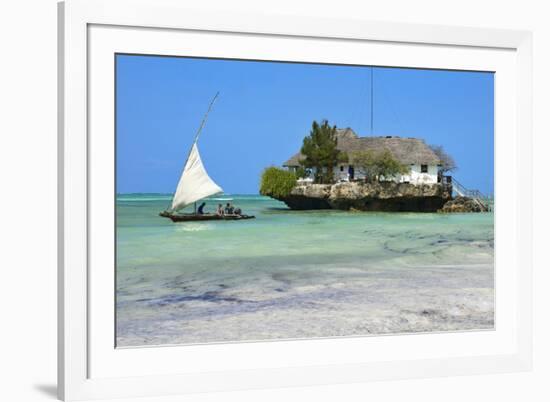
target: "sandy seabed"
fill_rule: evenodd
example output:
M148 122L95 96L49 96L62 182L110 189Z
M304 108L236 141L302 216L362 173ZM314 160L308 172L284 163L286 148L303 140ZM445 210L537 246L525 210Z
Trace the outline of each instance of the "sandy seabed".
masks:
M119 308L118 346L130 346L305 338L407 333L417 332L492 329L494 325L493 265L476 264L465 266L433 266L426 268L411 266L377 268L310 266L296 270L287 268L266 277L259 275L242 285L231 286L222 282L206 289L192 289L194 280L189 278L179 286L188 285L184 293L173 292L159 298L145 298L132 303L139 305L127 308L123 303Z

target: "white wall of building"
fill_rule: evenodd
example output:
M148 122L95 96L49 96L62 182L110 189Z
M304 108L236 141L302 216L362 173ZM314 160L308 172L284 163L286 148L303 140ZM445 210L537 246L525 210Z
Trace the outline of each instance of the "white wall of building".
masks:
M428 168L426 173L422 173L421 164L415 164L410 166L411 170L409 175L404 175L400 181L406 181L417 184L430 184L437 183L438 179L438 165L428 165L427 168Z
M427 165L427 172L423 173L421 164L415 164L410 166L411 169L409 174L400 176L395 180L399 182L407 182L415 184L432 184L438 182L438 165ZM349 168L349 164L335 165L334 172L335 181L348 181L349 177L348 172ZM354 179L359 180L363 180L365 177L364 173L359 168L355 168Z

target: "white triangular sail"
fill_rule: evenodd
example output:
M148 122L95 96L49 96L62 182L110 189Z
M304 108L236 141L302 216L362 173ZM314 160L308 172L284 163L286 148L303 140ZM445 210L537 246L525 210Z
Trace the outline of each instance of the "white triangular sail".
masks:
M171 207L171 211L177 211L203 198L223 192L222 188L217 185L209 176L206 171L201 160L196 141L193 145L183 172L180 179L175 193L173 199Z

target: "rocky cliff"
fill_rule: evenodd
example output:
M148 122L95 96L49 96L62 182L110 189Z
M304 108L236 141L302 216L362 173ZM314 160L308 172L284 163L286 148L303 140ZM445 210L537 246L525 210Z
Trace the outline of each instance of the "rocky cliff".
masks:
M274 197L286 203L289 208L297 210L320 209L336 209L347 210L354 209L364 211L400 211L423 212L435 212L443 207L445 203L451 199L449 188L438 184L416 185L405 183L384 182L380 183L346 182L334 184L318 184L298 185L293 188L289 195L282 197Z
M448 213L454 213L477 212L483 212L487 210L487 208L485 205L475 201L474 199L460 196L456 198L445 203L445 205L437 212Z

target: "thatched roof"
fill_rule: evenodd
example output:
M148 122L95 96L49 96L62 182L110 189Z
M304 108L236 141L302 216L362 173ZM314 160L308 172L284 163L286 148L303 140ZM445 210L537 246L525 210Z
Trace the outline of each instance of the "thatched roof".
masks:
M429 146L421 139L415 138L407 138L394 136L372 137L360 137L350 128L344 129L337 129L338 149L347 153L351 159L353 152L371 150L376 152L389 150L396 159L404 164L421 164L436 165L440 163L439 159ZM299 152L289 159L282 165L287 167L300 166L299 161L305 157Z

